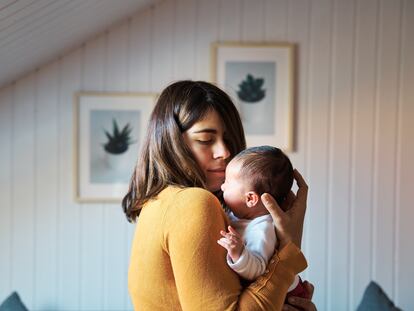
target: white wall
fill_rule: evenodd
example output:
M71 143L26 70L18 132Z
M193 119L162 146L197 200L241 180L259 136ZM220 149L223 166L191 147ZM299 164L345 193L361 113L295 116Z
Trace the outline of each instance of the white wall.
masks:
M303 247L310 266L304 275L316 285L315 302L320 310L355 310L365 287L371 279L378 281L399 306L407 310L414 310L414 301L410 291L414 274L413 211L411 202L414 150L412 136L414 132L414 36L414 2L407 0L167 0L112 29L70 53L0 91L0 299L17 289L30 310L131 310L126 287L129 244L134 227L126 222L119 206L110 204L76 204L73 200L73 129L72 96L78 90L158 92L174 79L209 79L209 46L212 41L289 41L297 44L297 76L296 151L290 155L294 163L304 174L310 185L309 206Z

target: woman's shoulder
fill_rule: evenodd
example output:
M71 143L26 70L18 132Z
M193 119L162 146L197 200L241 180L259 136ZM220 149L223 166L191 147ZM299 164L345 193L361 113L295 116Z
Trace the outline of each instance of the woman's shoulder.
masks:
M208 216L205 214L218 213L222 213L221 205L218 199L214 194L207 190L202 188L196 187L169 187L168 192L170 194L168 198L170 209L174 210L174 212L194 214Z
M214 194L207 190L199 187L187 187L169 186L160 193L162 198L174 201L180 200L190 200L205 201L203 200L211 201L215 201L219 203L218 199Z

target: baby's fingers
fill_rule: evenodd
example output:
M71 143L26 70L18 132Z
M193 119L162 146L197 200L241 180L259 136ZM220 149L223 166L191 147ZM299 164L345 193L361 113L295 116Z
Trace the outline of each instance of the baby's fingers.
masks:
M217 243L223 247L228 250L230 250L231 246L231 245L230 241L225 238L219 238L221 239L217 240Z
M239 234L233 227L229 226L228 227L229 233L230 233L234 236L238 238L241 236Z

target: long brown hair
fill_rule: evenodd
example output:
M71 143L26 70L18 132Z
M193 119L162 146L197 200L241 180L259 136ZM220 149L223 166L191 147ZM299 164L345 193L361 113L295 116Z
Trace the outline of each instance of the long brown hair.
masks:
M157 195L170 184L183 187L200 187L205 188L205 177L191 151L184 141L182 134L205 116L209 111L214 110L219 114L225 127L225 134L226 143L232 157L245 148L245 138L239 113L228 95L219 88L209 83L200 81L179 81L168 86L161 94L152 112L141 154L131 179L128 192L123 199L122 206L128 220L133 223L139 215L144 204L149 200Z

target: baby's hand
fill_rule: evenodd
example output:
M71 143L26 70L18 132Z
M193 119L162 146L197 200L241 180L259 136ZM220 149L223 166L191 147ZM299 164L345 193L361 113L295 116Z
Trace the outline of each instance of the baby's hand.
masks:
M217 243L223 247L228 251L228 254L232 260L234 262L239 261L238 260L242 253L244 248L244 244L243 240L241 236L235 229L230 226L228 226L228 232L221 230L220 233L223 237L218 240Z

